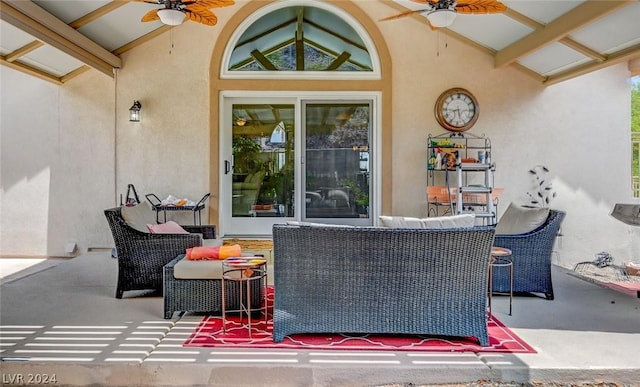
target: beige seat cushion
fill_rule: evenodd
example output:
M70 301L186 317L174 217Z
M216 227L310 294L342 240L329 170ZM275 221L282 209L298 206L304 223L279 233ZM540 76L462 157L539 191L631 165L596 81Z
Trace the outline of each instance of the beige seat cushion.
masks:
M475 224L475 214L459 214L461 215L444 216L424 218L417 218L397 216L380 216L379 218L382 226L390 228L403 228L426 229L439 229L462 228L472 228Z
M177 279L213 279L211 280L221 279L223 273L222 264L223 260L190 260L184 258L174 265L174 277ZM240 270L228 273L226 278L241 278Z
M222 260L193 260L183 259L174 265L174 277L178 279L221 279L222 275Z
M180 279L220 279L222 274L221 261L215 260L189 260L182 258L174 267L174 277ZM223 242L221 239L206 239L202 241L204 246L214 247L217 246L221 246Z
M508 207L496 225L496 235L515 235L524 234L534 230L544 224L549 215L549 208L526 208L510 203L509 207Z

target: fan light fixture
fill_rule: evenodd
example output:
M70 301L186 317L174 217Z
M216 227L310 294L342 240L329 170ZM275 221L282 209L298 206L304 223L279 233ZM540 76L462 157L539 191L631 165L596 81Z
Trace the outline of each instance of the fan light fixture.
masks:
M280 121L275 127L271 135L270 142L273 144L285 144L286 142L286 136L285 127L283 121Z
M157 13L162 23L172 26L180 25L184 22L186 15L182 11L174 9L162 9L157 11Z
M440 28L447 27L453 24L456 17L456 11L448 8L438 9L434 10L427 14L427 18L432 26L435 28Z
M129 112L129 120L132 122L140 122L140 116L141 104L138 100L134 100L133 105L130 107Z

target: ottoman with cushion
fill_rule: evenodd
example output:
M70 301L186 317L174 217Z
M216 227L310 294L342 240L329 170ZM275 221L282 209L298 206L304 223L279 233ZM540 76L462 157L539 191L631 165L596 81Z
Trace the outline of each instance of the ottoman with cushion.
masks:
M222 310L222 294L221 290L222 260L188 260L182 253L163 267L163 277L164 319L170 319L175 312L190 312L220 315ZM228 281L226 285L226 303L229 309L238 309L239 293L239 282ZM259 308L263 293L264 283L260 286L252 287L252 308Z

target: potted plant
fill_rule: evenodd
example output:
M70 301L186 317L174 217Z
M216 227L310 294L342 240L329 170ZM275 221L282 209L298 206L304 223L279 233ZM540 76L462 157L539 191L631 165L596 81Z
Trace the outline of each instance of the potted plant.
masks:
M369 198L369 192L359 187L357 183L352 179L343 179L342 184L350 189L354 196L356 207L356 211L360 214L368 214Z
M254 172L259 168L259 163L257 163L257 159L262 149L259 143L255 141L251 138L246 136L238 136L233 138L232 144L232 148L234 159L234 173L241 174L246 174Z

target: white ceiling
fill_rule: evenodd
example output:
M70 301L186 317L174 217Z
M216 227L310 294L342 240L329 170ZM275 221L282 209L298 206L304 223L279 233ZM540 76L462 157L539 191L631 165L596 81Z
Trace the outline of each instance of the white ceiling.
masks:
M640 0L502 0L508 9L505 13L488 15L458 15L453 25L443 32L483 49L495 57L495 67L516 66L546 84L552 84L618 63L628 63L633 74L640 74ZM91 67L111 76L114 68L121 67L120 54L169 29L160 22L141 23L140 19L146 12L160 6L136 1L78 0L0 0L0 60L2 64L60 84ZM410 9L423 9L423 5L407 0L381 0L389 7L389 16ZM409 16L429 27L425 13ZM400 19L378 23L404 23Z

